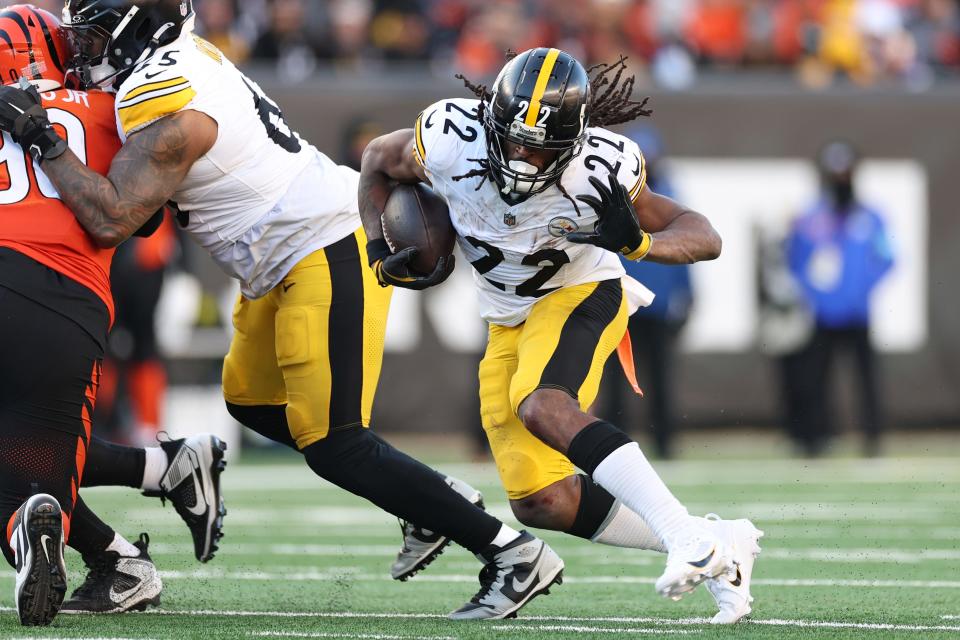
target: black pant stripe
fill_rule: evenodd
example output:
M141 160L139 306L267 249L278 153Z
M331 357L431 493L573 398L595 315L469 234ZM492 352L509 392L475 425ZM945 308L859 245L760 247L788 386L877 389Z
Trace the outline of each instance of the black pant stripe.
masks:
M331 301L328 338L331 380L329 425L331 431L348 426L360 424L362 419L363 359L363 325L364 303L363 278L359 247L355 236L352 234L324 249L329 266L331 285Z
M609 324L614 321L619 311L623 293L620 279L612 279L600 282L594 291L589 295L573 310L564 323L557 346L541 375L538 387L557 388L565 390L573 397L577 397L578 391L588 376L595 352L602 334Z

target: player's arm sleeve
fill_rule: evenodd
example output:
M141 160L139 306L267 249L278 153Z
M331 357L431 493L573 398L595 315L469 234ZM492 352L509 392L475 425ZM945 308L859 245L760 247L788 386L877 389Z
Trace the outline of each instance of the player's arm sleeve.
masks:
M173 76L151 82L133 83L125 83L116 102L117 121L122 132L127 137L160 119L183 109L198 95L188 79L182 76Z

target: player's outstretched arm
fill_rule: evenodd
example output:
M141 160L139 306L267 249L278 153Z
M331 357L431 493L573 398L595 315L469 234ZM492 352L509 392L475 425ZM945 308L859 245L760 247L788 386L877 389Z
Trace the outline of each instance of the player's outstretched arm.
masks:
M722 241L720 236L706 217L665 196L656 193L645 187L634 202L635 211L641 227L651 234L653 242L645 259L663 264L686 264L719 258L722 247Z
M69 151L58 157L44 162L42 168L58 190L64 203L70 208L81 224L101 247L112 247L119 244L144 225L171 197L195 161L208 152L216 140L218 124L207 115L189 110L164 117L138 132L131 135L113 160L108 175L104 177L91 170Z

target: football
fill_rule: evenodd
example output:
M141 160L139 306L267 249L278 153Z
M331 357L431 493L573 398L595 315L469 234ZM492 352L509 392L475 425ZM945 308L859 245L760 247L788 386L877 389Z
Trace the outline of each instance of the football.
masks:
M382 216L382 225L385 238L392 251L396 252L409 247L415 247L420 251L410 265L412 269L424 275L431 273L441 257L453 254L456 233L450 221L448 208L445 202L424 184L409 185L398 184L391 193L386 203Z

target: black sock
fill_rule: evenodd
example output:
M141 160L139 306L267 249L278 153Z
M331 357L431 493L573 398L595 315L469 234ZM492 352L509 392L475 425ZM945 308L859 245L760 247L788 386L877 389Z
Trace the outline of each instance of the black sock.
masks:
M244 406L226 402L227 409L231 416L246 427L269 439L298 451L296 443L290 433L285 411L287 405L264 405Z
M91 511L79 495L70 520L70 532L68 544L81 553L85 560L103 553L113 541L115 536L115 531Z
M87 452L85 465L81 483L83 487L106 486L124 486L136 488L140 488L142 484L146 458L144 449L124 446L109 442L95 436L91 440Z
M310 445L303 450L307 463L318 475L342 488L366 499L393 515L422 527L445 535L474 553L478 553L489 545L500 531L501 522L472 504L448 486L440 474L396 449L363 427L351 427L330 433L326 438Z
M578 537L592 539L606 521L615 502L615 498L603 488L595 483L589 476L579 474L581 489L580 500L574 524L565 532Z
M597 421L588 425L575 435L568 447L567 454L568 459L579 468L591 476L599 464L608 456L623 445L633 442L631 438L611 423L603 421Z

